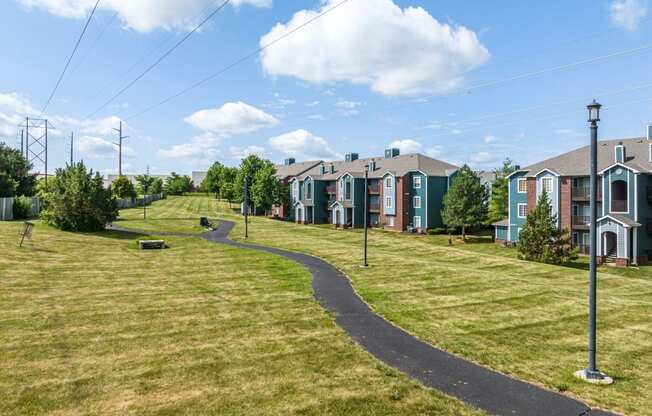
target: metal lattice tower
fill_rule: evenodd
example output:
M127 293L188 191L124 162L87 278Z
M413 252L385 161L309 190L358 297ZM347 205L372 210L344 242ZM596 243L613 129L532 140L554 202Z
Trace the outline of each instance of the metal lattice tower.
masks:
M25 134L25 158L32 163L37 174L43 174L45 178L45 183L47 188L48 172L48 130L50 127L47 119L43 119L26 117L24 130Z

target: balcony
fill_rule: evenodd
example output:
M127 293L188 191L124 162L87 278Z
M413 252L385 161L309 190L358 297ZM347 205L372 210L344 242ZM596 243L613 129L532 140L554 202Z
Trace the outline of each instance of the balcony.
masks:
M590 187L572 187L572 200L590 200ZM602 199L602 188L599 184L597 195L597 199L600 200Z
M611 212L614 213L618 213L627 212L628 210L628 204L627 200L616 199L612 199L611 202Z
M378 212L380 211L380 203L378 202L370 202L369 205L369 211Z
M588 226L590 222L590 216L583 216L575 215L573 216L572 217L572 223L571 221L572 226Z
M369 194L380 194L380 185L378 184L371 184L368 186L368 190Z
M334 185L330 185L326 187L326 193L331 194L335 194L336 192L336 186Z

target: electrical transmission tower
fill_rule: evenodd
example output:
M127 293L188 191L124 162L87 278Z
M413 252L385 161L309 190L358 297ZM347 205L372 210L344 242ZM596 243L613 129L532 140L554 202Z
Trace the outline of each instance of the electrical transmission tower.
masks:
M70 166L72 166L74 161L73 156L73 152L74 146L73 148L74 142L74 134L75 133L71 132L70 137Z
M112 129L119 133L119 139L118 143L113 142L117 147L118 145L119 153L119 157L118 155L119 162L119 166L118 172L119 176L122 176L122 141L130 136L123 136L122 121L120 121L119 128L114 128Z
M24 131L24 135L25 141L24 145L25 149L24 157L37 169L37 175L42 173L40 168L43 168L43 172L45 179L46 190L47 189L48 175L48 130L51 128L47 119L43 119L26 117Z

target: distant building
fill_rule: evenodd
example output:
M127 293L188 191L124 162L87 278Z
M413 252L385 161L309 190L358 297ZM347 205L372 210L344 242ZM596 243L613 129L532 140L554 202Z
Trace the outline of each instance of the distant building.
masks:
M116 174L109 174L104 177L104 186L108 188L116 179L120 176ZM133 175L135 174L126 174L121 176L126 176L135 187L137 184L136 177L142 174ZM150 177L161 178L163 182L171 175L163 174L150 174Z
M193 184L193 186L197 189L199 188L206 177L207 175L207 171L194 171L191 173L191 177Z

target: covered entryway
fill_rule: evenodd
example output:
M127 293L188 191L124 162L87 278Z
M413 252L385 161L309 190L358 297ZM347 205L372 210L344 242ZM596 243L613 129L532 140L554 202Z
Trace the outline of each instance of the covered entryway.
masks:
M617 237L616 233L612 231L607 231L603 233L602 239L603 249L602 250L605 262L609 262L614 263L616 260L618 252Z
M306 219L306 211L304 206L301 202L297 202L294 209L295 211L295 221L298 223L304 223Z
M332 204L332 223L333 227L340 228L344 226L346 220L345 217L345 210L343 206L340 202L336 202Z

